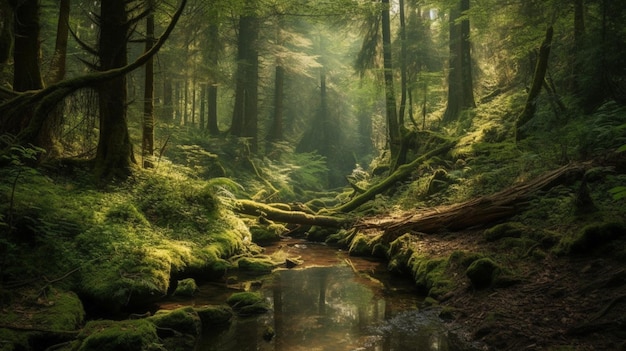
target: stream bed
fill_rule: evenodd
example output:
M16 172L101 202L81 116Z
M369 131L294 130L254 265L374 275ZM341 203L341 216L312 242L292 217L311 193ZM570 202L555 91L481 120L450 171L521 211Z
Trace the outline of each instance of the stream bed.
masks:
M389 351L396 350L443 351L478 350L479 348L459 340L461 333L439 319L437 309L418 309L423 299L417 292L410 279L387 272L385 263L369 259L351 257L344 251L321 244L291 239L267 248L269 254L280 250L291 257L299 257L303 264L291 269L279 269L267 276L231 279L229 284L212 283L199 286L200 292L192 298L172 298L160 304L160 308L171 309L185 305L222 304L232 292L247 290L259 291L271 308L268 313L247 317L236 317L228 327L217 330L205 330L195 351L296 351L300 350L317 351Z

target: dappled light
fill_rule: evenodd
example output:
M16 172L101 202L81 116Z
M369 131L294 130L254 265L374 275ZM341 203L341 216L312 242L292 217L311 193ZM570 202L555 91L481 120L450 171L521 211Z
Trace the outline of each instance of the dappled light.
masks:
M382 0L273 0L139 0L71 1L0 0L0 350L364 350L617 350L626 349L626 158L626 2L585 0L560 1Z

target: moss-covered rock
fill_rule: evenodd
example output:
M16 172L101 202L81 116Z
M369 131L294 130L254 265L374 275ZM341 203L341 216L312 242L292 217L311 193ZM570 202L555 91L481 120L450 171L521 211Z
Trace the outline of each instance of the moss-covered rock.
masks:
M388 265L388 269L393 272L404 273L408 271L408 263L410 259L414 252L412 242L415 240L411 234L404 234L395 240L391 242L387 255L389 260Z
M157 332L156 325L146 319L139 319L137 320L113 321L107 320L91 321L85 326L79 335L77 345L74 349L81 351L163 351Z
M4 305L0 314L0 325L24 327L51 331L50 335L57 333L61 335L80 329L84 321L85 315L81 301L75 293L56 289L48 288L42 296L41 290L22 290L12 299L8 305ZM7 328L7 329L0 328L0 350L31 350L35 342L39 344L46 344L46 339L48 335L35 332Z
M474 261L467 269L465 273L471 282L473 287L478 289L482 289L488 287L492 284L494 280L494 276L498 274L501 270L500 266L495 263L492 259L488 258L481 258Z
M279 241L281 239L281 235L288 231L283 225L277 224L267 220L264 220L263 223L257 223L249 227L250 232L252 236L252 241L257 244L264 245Z
M221 326L229 324L233 315L233 310L228 306L205 306L196 308L196 312L200 318L202 323L203 327L210 327Z
M268 258L260 257L244 257L237 260L237 265L240 271L250 274L257 275L262 275L271 273L275 266L274 262Z
M370 245L370 239L365 235L360 233L355 236L350 245L349 250L349 254L352 256L371 256L372 248Z
M269 307L262 297L259 292L239 292L231 295L227 300L228 305L232 307L238 314L243 315L248 315L266 313L269 309Z
M197 312L193 307L188 306L173 310L161 310L156 312L154 316L147 318L159 328L165 328L174 330L183 334L191 335L197 337L199 336L202 328L201 320Z
M177 286L173 294L179 296L186 296L190 297L194 295L198 291L198 287L194 279L192 278L187 278L178 281Z
M504 238L520 238L524 233L527 229L524 225L518 222L508 222L506 223L498 224L484 231L483 235L486 241L492 242Z
M590 253L599 247L607 245L616 240L622 240L626 238L626 226L624 223L612 222L608 222L589 225L580 230L572 240L564 243L566 252L574 254L585 254Z
M308 241L317 242L323 242L330 238L331 234L332 234L330 230L328 228L324 228L317 226L312 226L306 233L306 238Z
M429 258L416 253L414 253L409 260L408 265L413 275L414 280L417 286L427 292L427 295L435 298L439 298L449 292L452 288L452 282L446 275L447 260L440 258Z

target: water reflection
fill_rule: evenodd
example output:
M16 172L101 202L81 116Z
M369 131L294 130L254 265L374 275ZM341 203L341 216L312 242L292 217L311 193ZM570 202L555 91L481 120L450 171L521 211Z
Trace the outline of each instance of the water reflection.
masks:
M226 330L206 332L196 351L226 351L269 350L276 351L321 350L335 351L348 350L371 351L413 350L428 351L454 351L445 337L446 333L435 314L415 311L418 295L399 292L392 293L390 287L385 287L378 280L355 274L349 266L336 267L315 267L298 270L285 270L274 273L260 291L273 308L272 312L257 317L239 318ZM275 336L268 341L270 333Z

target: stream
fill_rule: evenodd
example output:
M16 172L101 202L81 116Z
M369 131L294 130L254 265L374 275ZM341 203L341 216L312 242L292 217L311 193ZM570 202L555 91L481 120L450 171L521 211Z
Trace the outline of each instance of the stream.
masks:
M413 283L409 278L390 274L384 262L363 258L350 257L347 252L321 244L289 239L266 249L269 254L281 250L291 257L299 257L304 263L292 269L278 269L269 275L260 277L237 277L236 284L210 283L200 286L200 291L192 298L171 298L161 303L159 308L172 309L186 305L222 304L230 294L237 291L248 290L259 291L271 308L270 312L260 315L248 317L236 317L228 327L217 330L205 330L195 350L200 351L296 351L300 350L339 351L403 351L408 350L431 351L459 351L480 349L459 340L460 331L454 331L454 326L441 322L436 309L417 309L423 298L416 291Z

